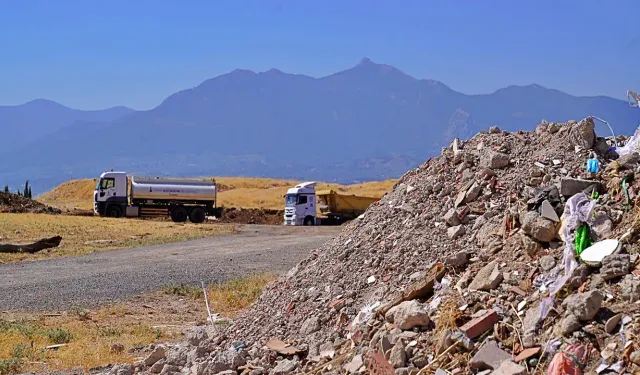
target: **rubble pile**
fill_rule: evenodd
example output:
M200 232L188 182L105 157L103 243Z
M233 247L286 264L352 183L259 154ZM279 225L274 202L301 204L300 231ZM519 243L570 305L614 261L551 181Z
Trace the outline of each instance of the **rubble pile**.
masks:
M134 366L116 366L110 371L115 374L133 373L246 374L421 374L634 373L640 370L640 273L638 262L639 207L635 201L640 184L634 181L636 171L640 173L640 154L617 155L609 140L595 136L592 118L577 122L540 124L534 132L506 133L495 127L465 142L457 140L440 155L404 175L392 192L370 207L364 216L346 225L342 232L272 284L250 308L228 326L218 325L214 332L200 326L183 343L156 351ZM588 173L584 170L588 159L596 160L602 167Z
M0 192L0 213L43 213L58 214L62 212L60 210L46 205L31 199L15 194L3 192Z
M218 221L226 223L251 224L282 225L283 222L284 210L249 208L231 208L223 208L221 217Z

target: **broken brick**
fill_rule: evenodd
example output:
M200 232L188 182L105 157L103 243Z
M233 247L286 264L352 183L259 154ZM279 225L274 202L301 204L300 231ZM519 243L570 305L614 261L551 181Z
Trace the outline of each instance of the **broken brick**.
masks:
M295 305L295 303L296 302L292 301L287 305L286 310L286 312L287 314L291 312Z
M468 322L461 327L460 330L465 333L468 338L473 339L479 336L485 332L491 329L496 324L499 319L497 312L493 310L489 310L488 312L483 315Z
M338 299L329 303L328 307L331 308L336 308L336 310L339 310L343 305L344 307L345 299Z
M510 292L517 294L520 296L525 297L527 296L527 293L523 291L523 290L516 286L510 286L509 289Z
M516 363L527 359L537 355L541 352L541 347L532 347L534 348L529 348L524 350L518 354L514 360Z

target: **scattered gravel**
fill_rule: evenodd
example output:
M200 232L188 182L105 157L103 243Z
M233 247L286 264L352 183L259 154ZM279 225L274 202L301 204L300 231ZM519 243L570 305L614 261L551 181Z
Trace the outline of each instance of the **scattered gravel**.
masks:
M0 265L0 310L24 310L35 311L66 310L73 306L91 307L113 301L118 301L137 294L158 290L167 285L184 283L199 285L200 281L211 282L220 282L231 278L264 271L282 272L288 270L313 250L332 237L340 229L336 227L314 227L254 226L242 226L237 234L202 239L185 242L92 254L85 256Z

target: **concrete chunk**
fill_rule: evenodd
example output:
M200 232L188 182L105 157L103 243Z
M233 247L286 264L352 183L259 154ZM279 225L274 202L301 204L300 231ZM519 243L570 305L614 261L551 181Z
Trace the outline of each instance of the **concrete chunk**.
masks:
M541 216L555 222L559 222L560 220L558 216L550 202L548 200L544 200L541 205Z
M472 357L470 365L472 369L483 370L491 370L498 369L503 362L512 358L511 354L499 348L495 341L489 341Z
M466 230L464 226L460 225L459 225L448 228L447 233L449 238L451 239L455 239L465 234Z
M560 184L560 194L566 197L569 197L581 192L592 186L595 186L596 191L601 191L602 187L601 183L596 181L580 179L570 178L562 178Z
M430 319L426 310L422 304L415 300L402 302L402 303L392 308L386 313L385 318L388 321L395 322L401 330L408 330L417 327L426 326L430 323Z
M629 254L611 254L611 255L604 257L600 271L601 276L605 280L610 280L615 279L619 277L627 275L630 271L631 265L630 258Z
M480 161L480 166L492 169L499 169L504 168L508 166L510 162L509 156L503 153L491 150L486 150L482 155Z
M452 208L445 214L444 219L444 221L450 226L455 226L460 225L460 221L458 217L457 212L454 208Z
M466 193L465 199L465 203L469 203L472 202L477 199L480 194L482 191L482 186L476 182L474 182L474 183L469 189Z
M505 360L507 361L503 361L498 369L491 374L496 375L524 375L527 373L526 368L518 364L517 364L510 360Z
M363 366L364 362L363 361L362 355L356 355L344 368L349 374L353 374L357 373L359 369Z
M161 346L157 346L144 360L144 364L147 366L151 366L153 365L157 362L165 358L166 353L166 349L165 348Z
M593 319L599 310L604 297L598 290L593 290L588 292L573 294L567 297L562 304L565 309L577 317L580 321L587 321Z
M503 275L500 270L497 262L493 261L488 264L479 271L469 286L469 289L474 290L481 290L488 291L496 288L501 283L503 279Z

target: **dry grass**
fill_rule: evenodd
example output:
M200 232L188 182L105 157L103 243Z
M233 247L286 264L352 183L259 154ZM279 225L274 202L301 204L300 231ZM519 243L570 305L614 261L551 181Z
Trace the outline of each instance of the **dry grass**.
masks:
M265 287L271 282L277 279L276 275L268 273L255 275L250 277L230 280L222 284L212 284L207 287L207 294L212 311L226 317L234 317L241 311L248 307L262 292ZM204 295L202 288L198 286L186 285L170 285L163 289L164 294L186 297L193 300L202 300Z
M59 317L33 316L13 317L0 319L0 373L14 373L31 370L41 370L44 364L47 370L66 369L80 366L86 369L110 363L130 363L134 360L126 349L159 341L168 341L178 338L177 334L156 328L144 316L141 322L126 321L120 323L117 315L109 316L109 309L102 309L87 315L76 315L70 312ZM47 345L66 344L65 346L56 350L46 350ZM1 363L13 364L14 368L2 369ZM126 350L114 350L119 345Z
M234 231L234 226L219 224L178 224L168 221L121 219L102 218L96 217L38 214L9 214L1 213L0 218L0 242L7 243L17 243L26 242L60 234L63 238L61 245L57 248L45 250L35 254L0 254L0 262L41 259L62 256L74 256L94 252L172 242L230 233ZM111 240L109 242L95 243L89 241Z
M219 188L219 205L229 207L256 208L282 209L283 203L283 197L287 189L296 185L298 181L261 178L220 177L216 178ZM93 209L93 189L97 181L90 179L74 180L64 183L51 191L37 198L41 202L63 209L73 210L74 208L88 210ZM385 180L352 185L346 185L319 183L318 189L325 189L330 188L346 194L352 194L375 197L381 197L393 187L395 180Z
M457 329L457 320L463 315L458 307L459 303L458 299L449 294L444 300L440 306L438 310L438 317L436 322L435 333L439 334L443 332L448 329Z
M142 352L129 353L129 349L135 349L154 342L178 341L181 337L182 329L198 323L205 324L207 315L201 288L194 286L168 287L162 292L144 296L120 304L89 311L76 309L54 317L41 315L19 314L0 314L0 375L29 371L49 371L80 366L86 369L111 363L131 363L139 356L145 356ZM231 317L248 306L259 296L263 288L276 277L267 273L208 287L208 294L212 310L224 316ZM68 344L57 350L45 350L46 346L61 343Z
M212 310L226 317L234 317L241 311L248 307L255 300L259 297L265 287L271 282L276 280L276 276L271 274L266 274L262 275L257 275L249 278L232 280L222 284L215 284L210 286L207 292Z

